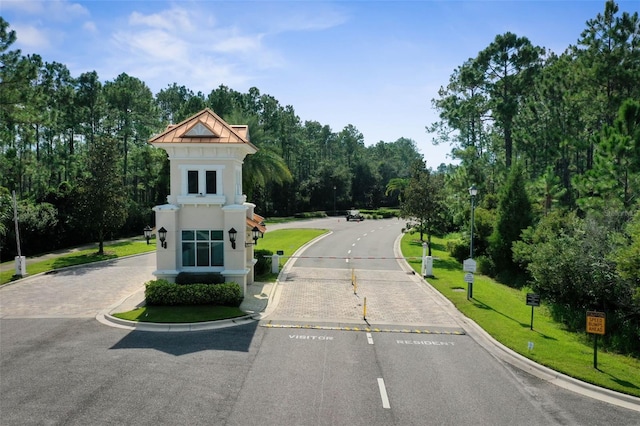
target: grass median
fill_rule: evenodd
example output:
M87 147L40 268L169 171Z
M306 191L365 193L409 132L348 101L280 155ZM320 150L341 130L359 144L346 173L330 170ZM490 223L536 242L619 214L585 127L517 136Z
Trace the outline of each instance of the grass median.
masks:
M610 389L640 397L640 360L632 357L611 353L598 349L598 370L593 367L593 344L584 333L574 333L566 330L563 325L554 321L545 305L534 308L533 330L531 330L531 306L526 305L526 289L518 290L499 283L485 276L475 275L472 300L468 300L462 265L450 256L446 250L446 241L435 237L431 245L434 258L433 278L427 278L428 282L455 305L461 312L474 321L498 341L518 353L538 363L577 379ZM402 238L402 252L405 257L422 256L422 243L416 240L416 236L408 234ZM420 273L421 259L409 261L413 269Z

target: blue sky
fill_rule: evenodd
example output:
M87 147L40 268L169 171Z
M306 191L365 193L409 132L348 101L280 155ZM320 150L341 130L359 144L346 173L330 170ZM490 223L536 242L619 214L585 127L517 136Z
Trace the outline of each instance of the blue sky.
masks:
M350 123L363 133L367 146L381 141L392 142L401 137L413 138L430 167L449 162L449 146L434 146L424 127L438 119L430 104L456 67L489 45L496 35L509 31L528 38L535 44L559 53L578 40L586 22L604 10L604 0L490 1L223 1L189 0L175 1L153 0L142 1L0 0L0 13L17 33L18 41L11 47L21 49L23 54L38 53L48 62L56 61L66 65L74 76L95 69L103 82L111 80L123 72L141 79L155 93L173 83L207 94L221 84L242 92L255 85L261 93L273 95L282 105L292 105L301 120L313 120L329 125L336 133ZM640 9L639 1L620 1L620 11L634 12Z

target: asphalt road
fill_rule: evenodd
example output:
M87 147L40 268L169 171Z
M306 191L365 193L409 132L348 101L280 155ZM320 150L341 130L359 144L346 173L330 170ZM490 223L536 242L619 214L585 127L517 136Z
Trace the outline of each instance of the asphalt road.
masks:
M389 251L400 225L396 220L349 223L326 219L314 225L333 229L333 233L307 249L286 273L286 279L278 288L276 309L262 322L211 331L175 333L137 332L108 327L95 321L95 315L140 287L153 269L153 254L37 277L0 289L0 425L98 425L217 424L236 425L415 425L434 424L469 425L638 425L640 414L567 391L514 369L477 344L469 334L449 334L465 327L416 277L402 270ZM349 331L366 323L360 316L364 297L372 301L370 323L400 329L404 326L432 328L433 334ZM350 279L354 269L359 282L358 294L354 294ZM306 324L320 329L295 328Z

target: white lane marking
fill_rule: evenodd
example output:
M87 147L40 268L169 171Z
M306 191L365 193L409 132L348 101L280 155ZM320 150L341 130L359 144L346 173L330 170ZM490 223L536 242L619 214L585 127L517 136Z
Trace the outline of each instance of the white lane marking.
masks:
M388 409L390 409L390 405L386 389L383 378L377 378L379 389L381 396L383 408Z
M357 238L357 241L360 241L360 238Z
M352 247L355 247L356 243L354 243L353 242Z
M371 333L367 332L366 334L367 338L369 344L372 345L374 344L373 339Z
M351 250L348 250L347 254L351 254Z

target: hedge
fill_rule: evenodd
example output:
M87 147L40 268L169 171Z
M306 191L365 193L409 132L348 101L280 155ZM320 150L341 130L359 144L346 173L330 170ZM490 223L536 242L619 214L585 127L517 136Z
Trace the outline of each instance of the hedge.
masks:
M271 265L272 261L273 251L265 249L255 249L254 256L257 260L254 269L255 276L261 276L267 274L271 272Z
M172 283L166 280L155 280L145 283L145 298L148 305L166 305L170 306L179 305L199 305L206 304L238 307L243 300L242 291L239 284L231 282L218 284L197 284L183 285Z
M188 285L195 284L220 284L225 282L225 279L223 275L217 272L204 272L200 273L192 272L180 272L175 279L176 284L184 284Z

